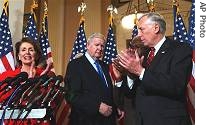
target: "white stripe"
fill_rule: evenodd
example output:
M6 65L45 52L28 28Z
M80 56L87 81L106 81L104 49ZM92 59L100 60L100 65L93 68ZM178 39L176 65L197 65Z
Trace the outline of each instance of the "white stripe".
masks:
M190 101L194 108L195 108L195 93L194 93L192 88L191 87L189 83L187 89L188 87L188 94Z
M193 61L192 74L192 75L195 79L195 62Z
M51 52L52 52L51 49L51 47L48 47L47 50L47 54Z
M0 73L2 73L6 71L6 70L1 59L0 60Z
M15 70L14 58L12 54L11 53L11 52L7 54L6 57L9 63L11 68L13 69L11 70Z

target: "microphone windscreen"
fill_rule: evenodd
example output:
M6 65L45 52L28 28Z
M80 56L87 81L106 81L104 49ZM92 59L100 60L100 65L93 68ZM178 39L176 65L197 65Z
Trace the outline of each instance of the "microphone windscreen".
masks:
M28 84L33 84L38 82L40 78L38 77L33 77L35 78L30 78L25 82Z
M44 74L40 76L40 80L43 81L47 81L49 77L48 76L47 74Z
M28 73L26 72L22 72L20 73L15 77L22 79L20 80L22 81L26 81L28 78Z
M63 81L63 76L61 75L57 75L55 78L56 82L57 80L62 81Z

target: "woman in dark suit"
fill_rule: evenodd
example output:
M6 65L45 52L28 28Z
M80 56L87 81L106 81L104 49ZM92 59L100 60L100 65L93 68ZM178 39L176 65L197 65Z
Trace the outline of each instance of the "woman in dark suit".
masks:
M71 106L70 123L72 125L116 125L116 116L123 114L115 105L113 99L113 87L109 73L108 66L99 59L102 57L105 44L105 39L103 35L98 33L93 33L89 38L87 44L87 52L83 56L73 60L69 62L66 72L65 80L65 84L67 87L66 99ZM99 65L95 65L98 63L99 61ZM99 72L100 69L100 74Z

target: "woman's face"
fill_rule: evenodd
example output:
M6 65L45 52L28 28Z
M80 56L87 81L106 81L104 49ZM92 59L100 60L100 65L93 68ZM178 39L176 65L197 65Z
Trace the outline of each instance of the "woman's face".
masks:
M35 62L35 57L36 53L34 48L32 44L25 42L20 45L20 50L18 56L19 59L22 63L22 65L30 65Z

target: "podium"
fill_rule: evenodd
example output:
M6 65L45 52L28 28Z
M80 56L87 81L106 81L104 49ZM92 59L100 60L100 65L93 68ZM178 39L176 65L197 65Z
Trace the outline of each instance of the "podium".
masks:
M26 119L31 118L36 118L36 119L40 118L44 118L46 116L47 110L46 108L40 108L36 109L33 109L29 111L28 111L25 109L7 109L5 114L5 118L3 119L17 119L18 115L20 120L21 119L25 118L26 115L28 115L26 118ZM2 117L3 111L4 110L0 110L0 118ZM20 112L21 114L19 117Z

